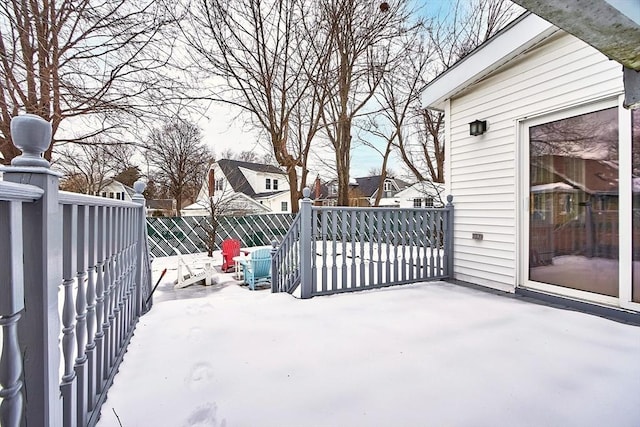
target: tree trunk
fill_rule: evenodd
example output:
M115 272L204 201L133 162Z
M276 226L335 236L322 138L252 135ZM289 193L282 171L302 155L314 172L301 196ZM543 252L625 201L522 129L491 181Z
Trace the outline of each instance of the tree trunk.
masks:
M300 197L300 193L298 189L297 176L297 172L295 166L287 167L287 173L289 181L290 193L290 197L291 209L292 213L297 213L299 209L298 202Z
M350 163L351 123L350 119L342 118L339 124L339 131L337 136L338 142L338 147L336 147L336 164L338 180L338 193L337 204L340 206L349 206L349 177Z

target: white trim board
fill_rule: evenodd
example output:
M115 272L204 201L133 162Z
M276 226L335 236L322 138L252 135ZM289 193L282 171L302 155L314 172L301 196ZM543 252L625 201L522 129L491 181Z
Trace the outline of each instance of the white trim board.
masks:
M448 69L427 85L424 90L421 99L423 107L443 111L444 107L444 101L451 98L466 88L502 66L539 42L560 30L547 21L531 13L526 13L510 25L482 44L475 50Z

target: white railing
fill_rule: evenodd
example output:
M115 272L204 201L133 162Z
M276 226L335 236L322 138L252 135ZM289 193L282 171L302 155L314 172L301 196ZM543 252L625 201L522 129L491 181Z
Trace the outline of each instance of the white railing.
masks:
M139 317L151 307L146 301L151 291L151 282L145 220L144 183L136 182L133 203L58 191L59 176L41 156L50 143L51 129L50 124L35 116L26 115L14 118L11 124L13 142L24 153L12 161L12 166L2 168L4 181L0 185L0 268L2 272L0 308L3 344L0 362L0 426L36 425L41 426L92 426L97 422L100 409Z
M300 294L302 298L431 280L439 280L451 277L453 242L453 197L447 196L448 204L443 208L384 208L318 207L312 205L309 189L304 188L298 216L284 239L272 252L272 292L293 292L300 284Z

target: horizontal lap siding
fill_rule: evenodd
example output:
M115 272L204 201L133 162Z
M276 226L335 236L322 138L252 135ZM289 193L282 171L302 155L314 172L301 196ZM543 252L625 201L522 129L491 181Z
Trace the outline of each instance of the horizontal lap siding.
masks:
M516 284L517 248L517 185L518 173L528 173L518 170L516 125L518 120L593 100L617 95L622 92L621 66L574 37L565 34L555 36L542 46L528 52L501 70L469 88L465 93L450 101L451 145L447 166L451 171L449 187L456 206L454 232L454 272L457 279L505 290L513 290ZM476 119L487 120L489 129L484 136L470 137L468 123ZM472 233L483 233L483 241L473 240Z

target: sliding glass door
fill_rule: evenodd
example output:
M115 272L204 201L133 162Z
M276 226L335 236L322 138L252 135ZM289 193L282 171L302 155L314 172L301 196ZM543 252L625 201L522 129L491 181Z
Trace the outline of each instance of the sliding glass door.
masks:
M529 151L529 216L528 220L529 244L528 280L609 296L617 297L619 292L618 272L619 268L619 228L618 107L612 107L534 125L528 127Z

